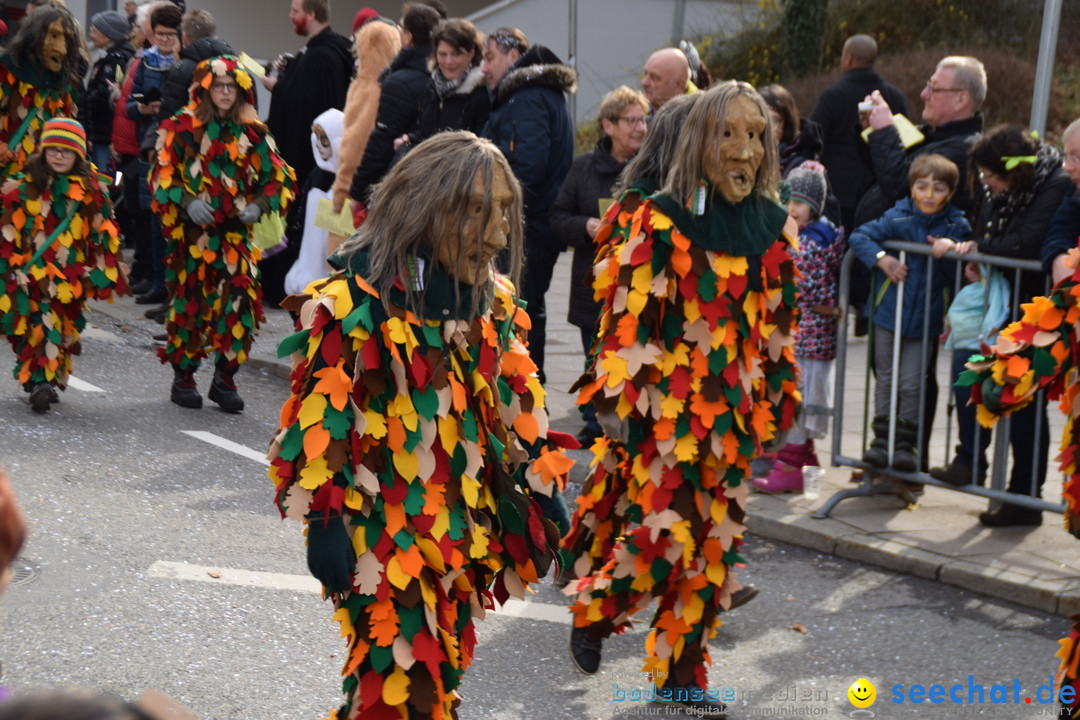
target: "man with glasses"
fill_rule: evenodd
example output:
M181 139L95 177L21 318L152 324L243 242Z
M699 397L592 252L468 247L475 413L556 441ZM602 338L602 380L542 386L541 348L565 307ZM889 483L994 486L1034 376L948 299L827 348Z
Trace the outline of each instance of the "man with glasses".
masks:
M934 153L943 155L955 163L960 170L959 184L953 202L969 216L973 205L966 178L967 153L983 129L983 119L979 109L986 96L987 80L984 66L977 58L965 56L950 56L941 60L920 95L924 103L920 130L925 137L923 141L909 148L904 147L894 123L892 111L880 92L875 91L864 99L874 105L866 115L866 121L873 130L868 142L877 187L869 190L858 205L854 222L856 226L879 216L908 193L908 169L913 158L920 155Z
M1080 153L1080 118L1072 122L1063 133L1062 139L1064 150L1064 169L1072 181L1073 186L1066 195L1050 223L1041 250L1041 258L1044 270L1051 276L1054 284L1071 275L1073 270L1065 266L1065 259L1068 252L1077 246L1080 235Z
M546 47L538 45L530 47L524 33L515 28L500 28L487 37L482 68L492 92L492 110L482 135L494 142L504 154L523 189L526 221L525 248L526 265L520 290L532 325L528 338L530 354L544 380L544 352L546 328L545 294L550 285L556 261L567 245L552 230L547 216L573 161L574 141L573 125L564 95L576 91L577 73Z

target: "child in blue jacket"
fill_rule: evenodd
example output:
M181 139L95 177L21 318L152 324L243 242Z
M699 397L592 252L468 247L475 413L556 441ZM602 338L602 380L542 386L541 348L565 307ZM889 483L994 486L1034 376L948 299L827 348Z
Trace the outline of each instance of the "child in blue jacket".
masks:
M916 456L919 433L919 399L925 343L935 343L943 328L944 300L949 278L947 263L933 261L926 255L907 253L906 263L901 263L895 251L886 251L880 243L891 239L932 245L931 254L935 261L951 249L964 254L972 249L971 228L961 211L950 203L957 186L959 173L955 164L941 154L926 154L913 159L909 173L910 197L901 200L880 218L857 228L848 242L861 262L875 271L877 288L873 315L873 360L877 382L874 395L875 415L873 426L875 438L863 457L864 462L881 468L888 464L888 437L890 418L890 394L893 381L898 383L897 429L892 468L913 473L918 467ZM903 281L901 328L895 328L897 287ZM895 332L901 334L899 364L894 369L892 357ZM931 288L929 309L925 301L928 282ZM928 332L924 335L926 312L930 312Z

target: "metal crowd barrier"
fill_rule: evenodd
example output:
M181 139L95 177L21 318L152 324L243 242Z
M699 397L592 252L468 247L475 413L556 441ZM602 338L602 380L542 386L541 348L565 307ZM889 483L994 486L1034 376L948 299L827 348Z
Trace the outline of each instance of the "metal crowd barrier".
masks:
M1001 416L995 427L987 486L972 484L956 486L935 479L923 472L901 472L889 467L881 468L862 462L861 455L868 446L872 402L871 383L873 357L872 343L868 342L862 417L861 450L858 457L845 456L842 446L846 419L850 420L855 403L845 395L849 370L847 361L849 336L846 315L838 330L831 454L833 466L847 466L863 470L862 484L836 493L811 516L818 519L826 518L839 503L849 498L877 495L898 495L911 505L917 502L908 484L928 485L1039 510L1064 513L1064 503L1052 503L1035 496L1040 483L1037 477L1039 457L1038 448L1044 434L1050 430L1041 423L1041 413L1037 413L1032 462L1032 495L1025 496L1007 492L1009 463L1009 436L1010 416ZM1024 272L1034 272L1044 279L1044 293L1049 291L1051 283L1039 262L971 252L962 256L950 251L941 261L930 257L930 244L892 240L882 243L886 249L900 251L902 262L906 254L928 255L927 275L933 276L935 262L957 260L951 298L961 286L964 262L973 261L999 268L1009 282L1012 299L1010 323L1019 317L1019 304L1031 298L1020 298L1020 280ZM922 370L920 374L918 459L927 458L926 433L923 428L927 388L927 373L931 343L938 344L939 338L929 338L930 314L924 313ZM850 249L841 266L838 307L848 308L852 271L867 272ZM940 463L930 462L927 466L948 464L952 457L952 375L948 383L939 386L939 391L948 393L947 418L935 417L935 426L944 422L946 455ZM893 371L888 455L891 462L895 445L898 372ZM872 284L867 311L870 318L868 340L874 331L872 306L877 290ZM1056 439L1051 437L1047 473L1054 472ZM976 424L975 455L977 461L980 434L991 431ZM898 301L894 328L901 327L903 303ZM897 357L901 335L895 331L893 358ZM924 303L930 308L932 287L928 281ZM1045 392L1040 391L1035 403L1046 403ZM988 286L983 299L984 314L987 306ZM973 480L980 468L972 467ZM897 288L898 296L902 298L903 286Z

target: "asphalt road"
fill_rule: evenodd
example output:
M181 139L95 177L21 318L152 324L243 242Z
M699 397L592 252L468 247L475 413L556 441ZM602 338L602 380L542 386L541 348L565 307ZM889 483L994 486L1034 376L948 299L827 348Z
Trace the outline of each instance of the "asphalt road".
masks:
M284 380L247 368L237 377L248 410L229 416L209 404L200 411L185 410L167 402L171 371L156 361L150 323L122 323L92 311L82 356L75 359L76 382L47 415L34 415L8 372L13 355L0 356L0 463L6 466L33 530L19 564L18 582L0 596L0 686L18 689L79 685L133 697L148 686L162 689L210 720L322 718L339 700L343 641L306 572L300 525L279 519L261 460L288 389ZM1053 678L1057 640L1067 629L1067 621L946 586L751 537L743 577L762 588L758 599L730 614L712 644L711 685L730 689L732 718L852 716L846 689L861 676L875 684L878 700L867 710L879 718L1050 717L1051 705L1039 705L1034 693ZM478 654L464 681L461 719L580 719L667 715L664 710L633 698L648 686L640 672L645 626L606 642L601 672L592 678L579 675L567 658L569 620L558 590L544 582L530 600L480 622ZM911 685L962 684L963 705L910 702ZM975 685L984 687L984 703L967 704L975 695ZM197 377L205 393L211 367Z

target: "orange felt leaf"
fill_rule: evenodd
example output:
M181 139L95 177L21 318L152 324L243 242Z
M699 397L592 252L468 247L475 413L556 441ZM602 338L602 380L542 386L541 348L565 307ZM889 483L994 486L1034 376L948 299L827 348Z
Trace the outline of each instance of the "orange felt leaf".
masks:
M1025 358L1017 355L1013 355L1006 361L1006 375L1011 379L1019 380L1029 369L1029 361Z
M341 412L345 407L352 389L351 379L343 370L344 359L340 359L334 367L327 367L315 372L314 376L320 378L319 382L313 387L313 392L329 395L331 404Z
M513 428L520 438L530 444L535 442L539 435L539 425L533 413L521 412L515 419L513 423Z
M202 254L203 262L208 265L214 264L213 263L216 258L216 254L215 251L208 249L203 249Z
M660 441L669 440L676 429L676 423L675 418L661 418L653 424L652 432L655 438Z
M404 505L386 502L383 507L386 520L386 534L391 537L406 527L406 515Z
M422 554L417 544L413 543L407 551L397 550L396 554L402 570L411 577L418 579L425 563Z
M387 432L387 445L393 452L403 452L406 436L405 429L401 419L396 416L391 416L386 418Z
M467 394L464 385L459 382L454 376L449 376L449 380L452 396L452 405L455 410L460 411L465 408L467 401Z
M398 616L390 605L390 611L383 616L376 617L374 609L370 617L370 636L375 642L375 644L381 647L388 647L392 645L394 640L398 634Z
M71 198L77 201L81 201L85 196L85 189L81 183L82 182L71 182L67 195Z
M690 244L688 240L678 232L673 230L671 234L671 240L674 248L671 254L671 260L672 266L678 277L685 277L691 271L692 261L688 252Z
M637 341L638 318L631 313L624 313L619 320L615 332L615 336L619 343L623 347L628 347Z
M343 671L344 676L352 675L367 656L370 650L371 644L361 639L357 638L355 645L351 652L348 662Z
M303 440L304 453L306 458L311 459L315 458L323 454L328 446L331 438L329 431L324 428L321 423L315 423L307 429L304 435Z
M529 330L532 328L531 319L524 308L516 307L513 319L514 324L524 330Z
M561 477L569 471L575 462L558 451L553 451L546 447L541 450L541 456L536 458L533 463L533 468L546 482Z
M423 514L432 516L436 515L445 504L445 491L446 487L444 483L429 482L425 487Z

